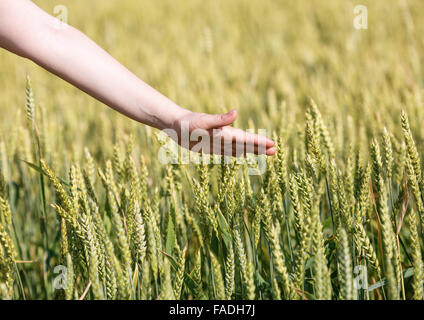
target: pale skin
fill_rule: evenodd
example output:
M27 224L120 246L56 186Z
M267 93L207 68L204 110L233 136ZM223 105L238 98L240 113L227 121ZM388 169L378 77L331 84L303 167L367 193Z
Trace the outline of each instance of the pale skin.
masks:
M237 111L233 110L225 114L209 114L193 112L179 106L140 79L84 34L72 26L63 24L58 27L58 21L28 0L0 0L0 47L32 61L119 112L139 122L161 130L172 129L176 131L178 136L178 141L182 146L191 148L195 145L194 141L184 143L181 138L182 124L187 122L189 132L203 130L202 138L211 139L221 139L228 148L211 148L202 152L238 156L249 152L258 154L275 155L274 142L268 138L251 133L247 133L231 126L237 116Z

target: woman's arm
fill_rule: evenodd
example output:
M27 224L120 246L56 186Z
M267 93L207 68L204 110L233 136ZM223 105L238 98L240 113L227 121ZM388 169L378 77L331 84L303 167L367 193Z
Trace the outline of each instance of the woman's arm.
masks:
M182 127L181 122L188 122L190 132L196 129L205 129L211 137L219 135L224 139L234 136L234 145L244 144L260 153L274 154L273 144L271 140L230 127L238 114L234 111L221 115L212 115L192 112L179 106L141 80L85 35L71 26L62 23L58 28L58 21L28 0L0 0L0 46L23 57L30 59L46 69L62 78L102 102L132 119L159 129L174 129L181 135ZM209 150L220 154L223 150ZM214 133L211 129L218 129ZM178 143L183 144L180 138Z

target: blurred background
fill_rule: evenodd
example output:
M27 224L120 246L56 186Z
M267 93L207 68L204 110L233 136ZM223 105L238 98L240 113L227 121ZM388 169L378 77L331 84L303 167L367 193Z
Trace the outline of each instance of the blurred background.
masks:
M304 158L305 110L310 106L310 97L315 101L334 140L337 165L342 171L352 146L362 155L367 156L372 137L378 136L385 125L393 135L394 150L400 152L400 109L406 109L418 149L422 150L424 113L423 102L424 2L420 0L337 1L333 0L230 0L186 0L182 1L168 0L89 0L58 1L36 0L36 4L52 15L58 6L66 6L69 24L81 30L142 79L183 107L202 112L223 112L235 108L240 112L235 125L244 129L266 128L270 135L279 134L288 151L288 164ZM129 120L31 62L0 49L0 169L7 183L9 200L17 227L15 234L21 260L42 260L47 254L41 246L42 238L38 226L42 204L38 192L39 175L21 160L34 162L31 132L25 113L25 83L27 75L31 76L36 105L35 121L40 132L42 156L58 175L67 180L70 164L86 162L84 151L86 147L100 166L126 145L129 135L134 135L136 156L143 155L150 174L149 186L160 185L165 172L157 160L158 143L154 134L156 130ZM46 291L47 268L40 263L20 266L26 293L31 298L48 297L52 293ZM359 30L354 27L356 5L364 5L368 13L368 28ZM58 235L59 227L52 208L47 207L49 234ZM58 247L57 235L50 249L53 256ZM48 204L55 200L51 187L46 199ZM188 201L192 201L191 194L187 192ZM45 284L39 284L42 276Z
M137 75L182 106L196 111L217 112L237 108L240 115L236 125L247 129L249 119L258 127L270 129L281 128L295 134L296 119L302 118L310 96L316 101L323 115L329 119L331 131L338 132L339 148L348 139L356 139L345 129L349 126L373 130L367 124L381 121L383 115L389 128L397 124L400 107L414 108L413 115L422 115L422 100L423 24L424 2L416 0L360 1L368 10L368 30L356 30L353 26L355 1L312 0L274 1L222 1L167 1L96 0L54 1L33 1L53 16L56 5L63 5L67 7L68 22L86 34ZM25 120L25 75L31 75L37 105L44 110L43 119L52 139L50 147L59 150L63 144L67 152L78 158L84 146L88 146L99 156L106 152L119 134L134 131L141 136L144 128L120 115L32 63L0 49L0 142L16 138L19 123ZM420 122L411 118L412 126L416 128Z

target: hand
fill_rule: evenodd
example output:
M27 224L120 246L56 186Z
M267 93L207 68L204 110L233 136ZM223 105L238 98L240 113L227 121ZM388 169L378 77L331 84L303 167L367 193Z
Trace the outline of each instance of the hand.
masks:
M248 153L261 154L265 154L270 156L275 154L274 142L266 137L244 131L230 126L235 120L237 116L237 111L233 110L225 114L211 114L188 112L173 122L171 129L174 134L168 134L183 147L198 152L209 153L239 157L244 156Z

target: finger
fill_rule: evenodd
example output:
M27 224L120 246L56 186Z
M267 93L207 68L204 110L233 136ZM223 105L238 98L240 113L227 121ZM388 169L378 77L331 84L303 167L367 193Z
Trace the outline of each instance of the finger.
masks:
M270 148L266 150L266 155L268 156L272 156L276 154L276 149L274 148Z
M240 136L234 135L237 131L232 132L234 134L226 134L221 133L213 136L210 142L212 145L212 149L217 151L215 153L219 154L220 149L226 151L221 153L227 155L236 154L237 156L249 153L258 155L259 154L267 154L271 155L275 154L275 149L271 147L267 147L267 140L265 137L252 134L251 133L249 138L246 138L247 133L240 130L241 134ZM273 143L268 143L268 145L272 146L275 144L271 141ZM268 149L273 149L273 150L268 151ZM258 144L253 144L256 142Z
M220 134L225 140L229 140L233 141L237 143L244 143L247 145L258 145L262 146L266 148L270 148L274 146L275 142L268 138L264 136L252 133L247 132L242 130L230 127L225 127Z
M275 148L267 148L261 145L247 145L244 143L228 142L223 142L219 143L212 143L212 153L220 154L238 157L244 157L248 154L263 155L274 155L276 152Z
M189 145L189 149L195 151L209 153L238 156L244 156L249 153L259 155L259 154L274 155L277 151L273 148L274 142L263 136L258 135L245 132L236 128L228 134L228 131L224 134L222 129L206 139L206 134L200 134L198 138L190 141Z
M246 148L245 144L227 143L212 143L208 147L204 146L199 146L193 151L202 152L208 154L213 154L230 156L239 157L246 157L247 154L264 155L271 156L276 153L276 149L271 147L266 149L261 147L257 145L250 148Z
M234 146L231 151L231 153L227 151L229 149L228 148L225 150L221 152L226 155L231 155L235 157L245 157L250 153L256 155L262 155L273 156L276 152L275 148L270 148L265 150L261 150L258 146L255 146L253 150L249 150L238 148Z
M203 121L204 129L208 129L206 130L227 126L233 123L237 117L237 110L233 110L225 114L217 114L205 115Z
M238 144L234 145L233 145L232 149L233 151L233 155L237 157L242 156L246 156L247 154L262 155L272 156L276 153L276 149L274 148L264 148L258 145L254 146L247 147L245 146L241 146Z

